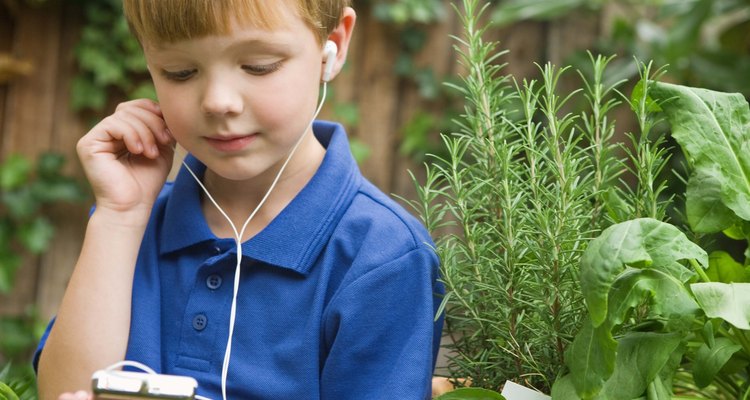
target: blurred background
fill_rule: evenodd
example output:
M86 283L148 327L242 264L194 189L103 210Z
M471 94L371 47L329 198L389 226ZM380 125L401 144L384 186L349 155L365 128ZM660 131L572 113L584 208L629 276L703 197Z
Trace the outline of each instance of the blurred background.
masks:
M0 0L0 367L13 366L3 377L28 375L28 360L48 319L55 314L76 259L92 201L75 154L75 142L97 121L112 112L117 103L130 98L154 97L140 50L121 16L119 0ZM415 190L409 171L419 180L427 155L444 152L439 134L456 131L453 120L467 106L458 92L444 83L458 84L466 66L460 64L454 47L463 31L460 3L442 0L353 0L358 19L346 68L334 81L322 118L343 122L351 137L353 150L365 175L385 192L411 199ZM750 0L498 0L488 2L486 38L500 42L498 50L510 51L498 60L507 64L503 72L519 79L539 77L538 64L572 65L586 75L587 52L617 56L610 69L611 81L635 77L639 60L668 68L663 80L750 95ZM580 87L580 75L570 71L561 86Z

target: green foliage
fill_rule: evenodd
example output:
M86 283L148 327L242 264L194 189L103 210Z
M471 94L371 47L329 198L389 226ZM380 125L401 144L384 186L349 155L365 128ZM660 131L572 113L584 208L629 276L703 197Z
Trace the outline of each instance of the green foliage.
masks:
M557 0L553 1L537 0L508 0L501 3L493 13L493 19L500 24L508 24L522 20L550 20L566 16L577 10L600 10L606 6L616 10L610 33L597 44L597 52L605 54L630 54L642 60L652 60L657 65L670 65L669 76L671 80L687 85L727 91L739 91L746 97L750 95L750 49L747 45L750 34L750 3L746 0ZM628 77L634 76L638 71L637 63L622 58L619 71L629 71ZM585 56L579 59L585 63Z
M23 253L38 254L45 250L54 233L54 229L51 223L43 214L43 207L52 203L77 201L83 199L83 193L79 184L73 179L62 174L61 170L64 164L64 159L60 154L48 153L40 156L35 165L21 155L10 155L0 166L0 294L11 290L15 273L21 262Z
M556 399L603 399L662 398L676 392L691 395L710 394L712 398L743 399L750 397L750 278L747 273L748 251L743 262L737 262L726 251L715 251L709 255L675 226L651 218L630 220L608 228L590 244L584 255L580 275L589 318L576 337L567 357L570 375L560 381ZM750 184L750 157L745 136L750 129L750 107L741 94L730 94L664 83L656 83L649 94L658 102L689 162L690 174L687 190L688 223L692 232L707 233L724 231L747 244L750 237L748 226L750 219L746 209ZM636 357L622 356L634 352L641 355Z
M446 314L446 331L454 339L449 367L454 378L469 378L473 386L497 390L508 378L548 392L563 367L574 334L584 323L583 297L578 283L579 265L589 240L614 221L663 209L653 173L665 164L663 151L649 137L651 122L646 95L650 66L642 66L643 81L632 98L632 107L644 110L642 131L629 136L640 148L625 159L618 158L613 119L608 115L621 101L616 89L622 82L609 82L604 78L611 58L590 56L592 75L581 80L582 89L561 96L556 86L567 70L548 64L540 67L541 79L519 82L501 72L505 66L498 61L506 53L496 50L496 43L482 41L484 29L477 25L487 7L480 9L474 0L464 1L465 37L457 39L460 61L468 72L461 85L449 85L461 93L466 103L463 115L456 122L461 131L443 136L447 157L434 156L426 165L426 183L417 185L418 199L411 203L435 238L443 267L442 276L448 292L443 304ZM642 189L631 191L624 188L623 170L627 164ZM567 103L582 98L589 107L577 114L563 112Z
M71 94L71 103L74 111L88 110L101 113L108 105L109 99L113 94L120 97L135 98L143 97L155 99L155 92L147 74L146 64L139 43L130 33L121 9L121 0L80 0L84 7L86 21L81 33L81 37L74 51L78 67L78 72L72 83Z
M392 0L390 1L378 1L373 4L373 11L376 18L382 21L398 24L418 23L427 24L443 18L445 12L445 8L442 0Z
M6 365L2 371L0 371L0 400L32 400L37 398L36 388L33 373L29 371L23 374L18 375L13 373L13 370L10 365Z
M505 397L494 391L478 388L461 388L442 395L436 398L436 400L505 400Z

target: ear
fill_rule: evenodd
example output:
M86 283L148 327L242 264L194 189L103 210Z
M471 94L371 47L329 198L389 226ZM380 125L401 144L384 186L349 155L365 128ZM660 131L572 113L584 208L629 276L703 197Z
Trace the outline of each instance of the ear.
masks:
M338 25L329 35L327 39L334 42L337 46L338 51L336 55L335 62L332 72L331 78L334 78L341 70L346 60L349 45L356 20L356 12L350 7L345 7Z

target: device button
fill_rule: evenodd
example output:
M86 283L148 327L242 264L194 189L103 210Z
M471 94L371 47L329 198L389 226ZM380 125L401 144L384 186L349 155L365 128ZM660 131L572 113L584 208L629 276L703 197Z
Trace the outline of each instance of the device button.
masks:
M201 331L205 329L207 325L207 317L203 314L197 314L193 319L192 324L194 329L198 331Z
M223 281L221 276L217 274L212 274L207 277L206 282L207 287L212 290L215 290L222 286L222 281Z

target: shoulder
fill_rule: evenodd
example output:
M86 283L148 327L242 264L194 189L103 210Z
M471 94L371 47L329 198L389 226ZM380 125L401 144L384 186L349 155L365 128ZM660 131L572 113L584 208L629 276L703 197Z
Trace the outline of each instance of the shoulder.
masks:
M372 266L381 265L402 257L406 254L416 251L432 254L436 261L433 242L429 234L420 221L407 211L399 204L380 190L367 180L363 179L349 206L334 231L332 241L347 248L356 253L357 261Z

